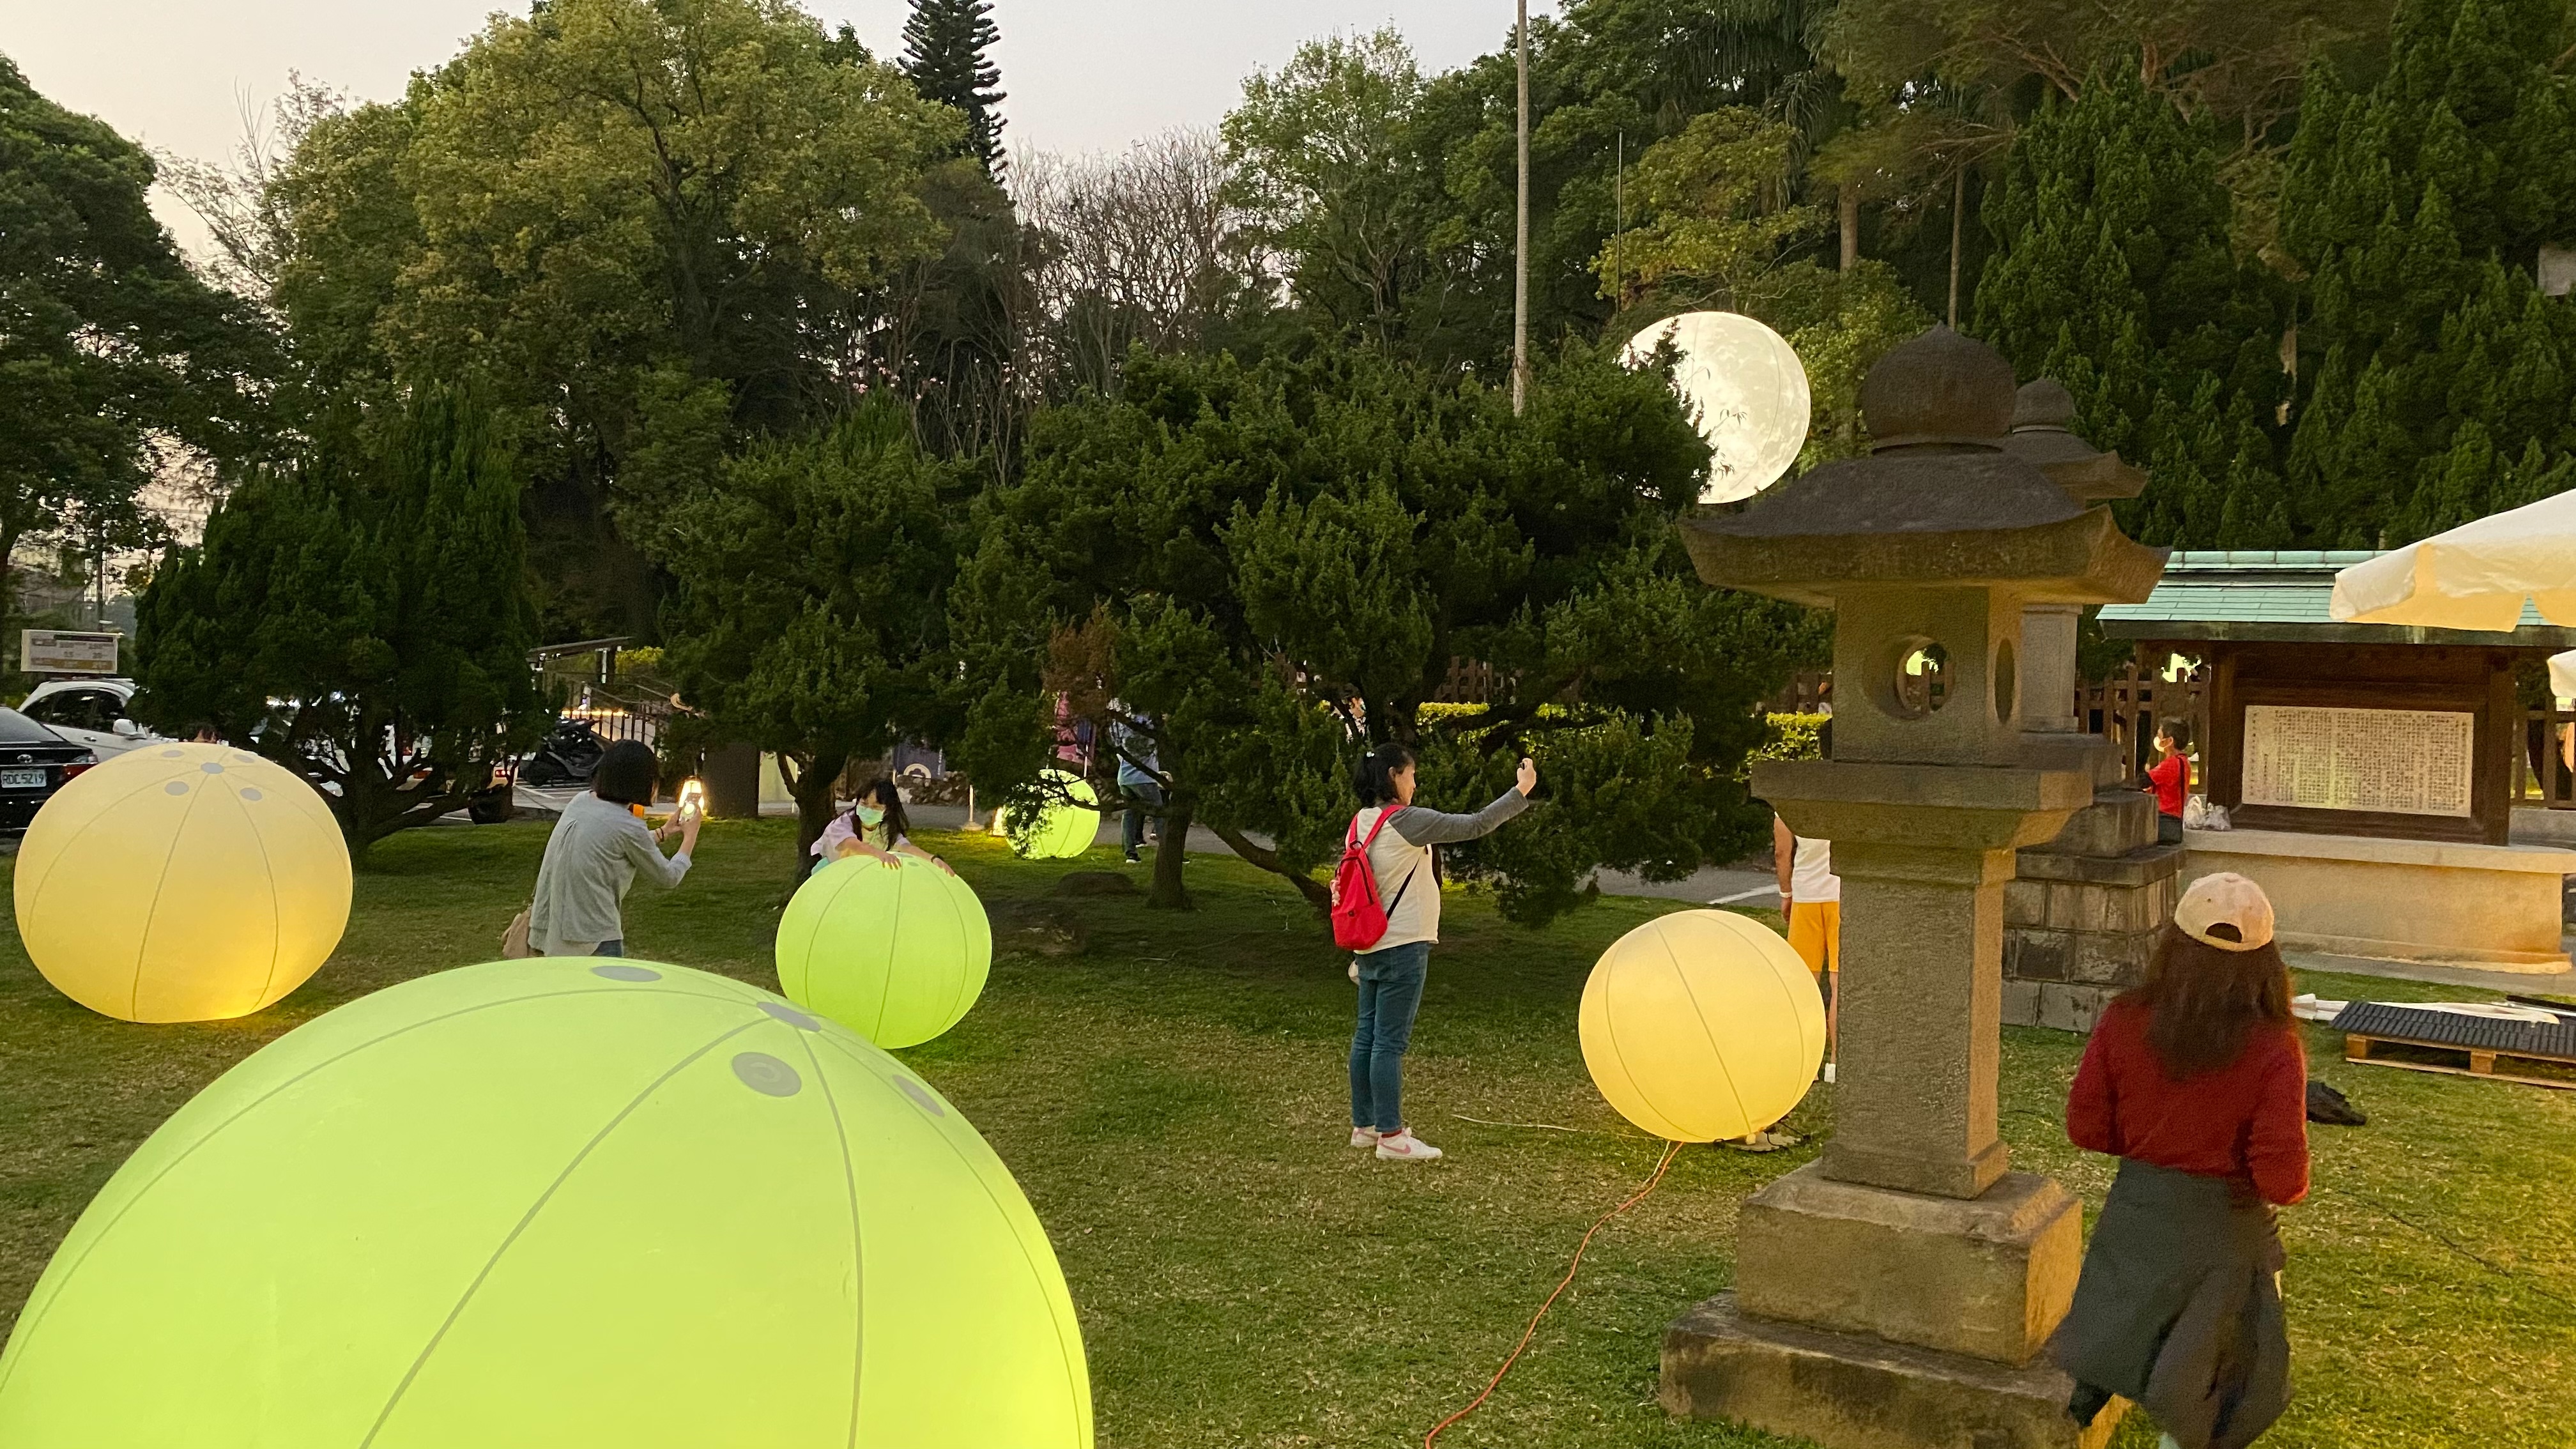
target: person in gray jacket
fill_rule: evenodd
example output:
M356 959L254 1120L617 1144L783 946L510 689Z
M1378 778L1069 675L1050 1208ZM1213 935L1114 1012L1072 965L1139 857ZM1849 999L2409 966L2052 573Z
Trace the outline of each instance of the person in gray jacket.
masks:
M659 831L647 825L634 811L653 802L659 766L652 750L641 742L621 741L607 749L593 775L591 790L568 804L547 843L536 884L529 924L529 945L535 954L547 956L623 956L622 901L639 871L667 888L676 886L689 871L701 821L694 809L684 810ZM680 836L680 850L665 859L659 843L673 834Z
M1515 787L1473 815L1449 814L1414 806L1416 762L1411 750L1390 742L1363 755L1354 778L1363 807L1353 822L1357 837L1369 841L1369 863L1389 920L1387 932L1375 945L1356 955L1350 973L1358 988L1357 1018L1349 1061L1354 1147L1373 1148L1381 1161L1427 1161L1443 1155L1406 1128L1401 1105L1402 1066L1425 985L1429 950L1437 942L1441 899L1432 846L1481 838L1523 811L1537 780L1533 761L1520 760Z

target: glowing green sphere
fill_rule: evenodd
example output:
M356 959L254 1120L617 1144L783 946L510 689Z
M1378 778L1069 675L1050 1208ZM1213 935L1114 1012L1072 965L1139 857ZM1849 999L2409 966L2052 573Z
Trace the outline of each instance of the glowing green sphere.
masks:
M795 894L781 920L773 951L783 991L796 1004L846 1026L880 1047L898 1050L937 1038L956 1024L975 1003L988 978L993 946L988 916L971 888L932 862L904 854L897 869L871 857L850 857L819 868Z
M1074 803L1055 802L1034 820L1023 826L1005 810L1001 824L1016 853L1026 858L1043 859L1079 857L1095 843L1102 820L1096 790L1088 781L1066 771L1048 770L1042 778L1061 789Z
M1045 1233L1007 1171L970 1124L901 1064L852 1034L743 983L679 968L588 957L473 966L409 982L332 1011L258 1051L181 1108L105 1185L49 1264L0 1359L0 1443L15 1449L959 1449L1089 1449L1093 1429L1076 1316Z

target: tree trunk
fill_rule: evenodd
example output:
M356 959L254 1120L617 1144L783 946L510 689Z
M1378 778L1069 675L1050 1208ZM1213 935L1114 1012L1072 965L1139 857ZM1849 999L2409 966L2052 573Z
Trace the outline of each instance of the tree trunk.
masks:
M1305 873L1292 871L1285 866L1275 852L1259 846L1235 830L1223 825L1211 823L1209 827L1236 855L1255 866L1281 876L1294 884L1319 913L1329 912L1331 905L1330 891L1326 884Z
M1947 323L1954 331L1958 327L1959 313L1966 169L1963 165L1954 178L1953 218L1949 264Z
M1187 799L1168 802L1161 815L1148 901L1149 909L1194 910L1183 868L1186 857L1188 835L1192 825L1193 805Z
M1847 180L1840 184L1838 197L1839 213L1840 269L1844 274L1853 271L1859 259L1860 188L1857 182Z
M801 763L786 755L780 756L782 771L794 767L794 776L787 782L798 806L797 855L791 873L800 883L810 869L811 851L836 813L836 784L847 762L847 753L825 756L819 755Z

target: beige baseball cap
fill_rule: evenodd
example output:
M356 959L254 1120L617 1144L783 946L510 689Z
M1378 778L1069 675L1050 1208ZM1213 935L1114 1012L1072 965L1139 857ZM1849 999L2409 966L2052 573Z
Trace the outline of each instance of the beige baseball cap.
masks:
M2183 932L2208 945L2233 952L2252 951L2272 942L2275 934L2274 908L2258 884L2236 873L2218 873L2193 881L2184 891L2175 911L2174 923Z

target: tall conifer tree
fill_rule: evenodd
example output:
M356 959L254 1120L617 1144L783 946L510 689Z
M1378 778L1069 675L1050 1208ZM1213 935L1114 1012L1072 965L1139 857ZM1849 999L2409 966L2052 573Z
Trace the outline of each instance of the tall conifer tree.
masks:
M999 176L1003 163L1001 136L1005 123L998 108L1007 94L997 89L1001 73L988 54L1001 37L991 17L992 0L915 0L903 32L906 49L904 67L923 98L958 109L968 121L963 150L981 160L988 174Z
M2283 289L2230 246L2231 207L2208 130L2144 85L2133 63L2094 76L2071 103L2051 99L2028 126L1987 202L1984 219L1997 244L1977 290L1976 329L2027 377L2054 376L2069 386L2088 440L2151 468L2147 496L2123 507L2124 523L2147 542L2195 547L2271 548L2288 545L2292 527L2267 426L2286 390L2278 356Z
M2369 92L2349 92L2326 66L2311 68L2282 198L2282 242L2311 276L2300 335L2306 386L2287 469L2317 542L2336 547L2394 546L2559 490L2576 455L2576 305L2539 294L2535 272L2541 246L2576 240L2576 92L2553 68L2567 41L2566 15L2557 0L2401 0L2393 20L2389 70Z

